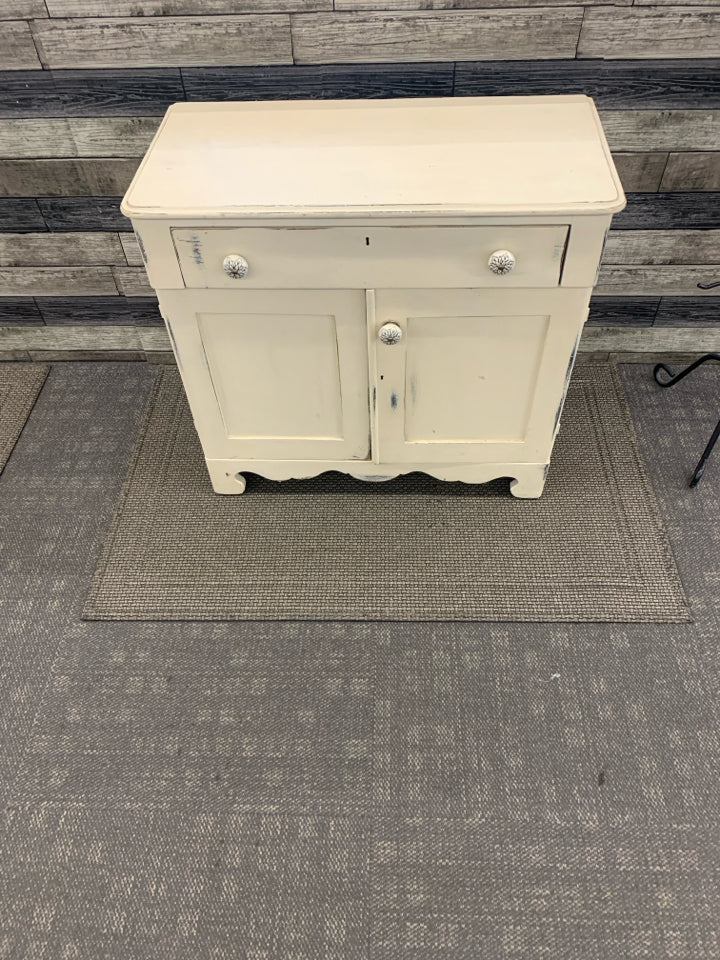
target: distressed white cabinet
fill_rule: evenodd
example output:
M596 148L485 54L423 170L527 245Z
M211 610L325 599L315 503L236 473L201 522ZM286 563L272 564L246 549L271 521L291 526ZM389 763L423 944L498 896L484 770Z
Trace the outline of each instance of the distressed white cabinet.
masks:
M592 100L583 96L177 104L169 109L123 201L122 210L131 219L167 325L215 492L242 493L247 472L282 480L334 470L377 481L417 470L443 479L482 482L508 476L515 496L538 497L542 491L572 366L611 217L626 203Z

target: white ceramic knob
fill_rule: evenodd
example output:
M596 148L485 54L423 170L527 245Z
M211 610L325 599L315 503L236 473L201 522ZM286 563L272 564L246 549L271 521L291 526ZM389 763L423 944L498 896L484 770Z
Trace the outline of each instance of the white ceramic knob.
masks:
M489 257L488 265L491 271L497 275L504 275L510 272L514 267L516 263L515 257L509 250L497 250Z
M243 279L248 273L249 269L249 265L246 259L240 255L234 254L230 254L223 259L223 269L226 275L233 279Z
M392 322L390 322L383 325L378 332L378 336L382 343L389 345L397 344L403 337L403 332L400 326Z

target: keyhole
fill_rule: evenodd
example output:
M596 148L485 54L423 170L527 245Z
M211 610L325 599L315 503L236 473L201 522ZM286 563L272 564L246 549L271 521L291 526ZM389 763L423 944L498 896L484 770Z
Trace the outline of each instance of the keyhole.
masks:
M366 235L365 240L366 245L370 245L370 240Z

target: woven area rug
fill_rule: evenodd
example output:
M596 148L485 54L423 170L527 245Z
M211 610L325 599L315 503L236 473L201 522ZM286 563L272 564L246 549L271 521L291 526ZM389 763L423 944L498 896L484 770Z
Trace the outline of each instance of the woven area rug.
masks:
M3 470L39 394L49 371L49 366L41 364L8 362L0 364L0 473Z
M518 500L511 496L507 479L480 486L441 482L417 473L382 484L367 484L332 472L311 480L276 482L250 476L245 495L214 495L177 370L160 370L111 530L84 609L84 619L201 620L248 620L555 621L677 622L691 619L652 491L639 457L632 424L615 369L606 363L584 362L575 369L544 495L538 500Z

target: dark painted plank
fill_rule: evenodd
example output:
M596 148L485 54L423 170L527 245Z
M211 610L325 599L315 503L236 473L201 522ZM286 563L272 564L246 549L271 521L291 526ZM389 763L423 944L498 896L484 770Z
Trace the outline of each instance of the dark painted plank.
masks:
M628 205L624 210L614 216L612 222L612 230L643 229L720 229L720 191L706 191L704 192L632 193L627 194Z
M640 325L652 325L660 301L660 297L611 297L593 296L591 299L588 323L600 325L617 325L621 324Z
M453 84L453 63L441 63L321 65L258 67L181 68L188 101L361 98L381 98L439 96L451 96Z
M0 198L0 231L18 233L43 232L48 229L35 199L25 198Z
M43 324L43 318L33 297L0 297L0 326L19 324Z
M41 315L47 325L163 325L156 298L92 297L75 298L71 297L35 298Z
M705 297L662 297L654 325L671 326L685 326L697 324L720 326L720 299ZM720 271L717 276L712 279L720 279Z
M139 164L139 159L111 158L95 159L78 159L0 160L0 195L15 196L109 196L114 197L126 191Z
M130 221L120 213L119 206L121 201L121 197L72 197L68 198L38 197L37 201L48 230L55 231L117 231L128 232L132 229ZM12 228L7 227L8 232Z
M456 66L455 96L533 95L554 94L585 94L593 97L598 107L609 109L638 109L676 108L707 109L720 107L720 59L702 60L620 60L614 61L592 60L561 60L516 62L506 61L460 62Z
M162 114L169 105L185 99L179 68L164 69L17 71L0 71L0 117L15 117L20 118L49 117L153 116Z

